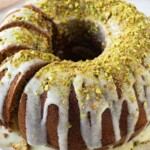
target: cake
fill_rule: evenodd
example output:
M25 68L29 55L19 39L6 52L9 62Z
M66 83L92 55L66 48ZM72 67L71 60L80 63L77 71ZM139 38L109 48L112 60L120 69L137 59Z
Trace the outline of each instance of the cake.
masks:
M20 134L31 147L44 145L63 150L84 150L89 149L102 150L119 147L128 143L138 136L138 134L149 127L150 115L150 61L149 57L150 53L150 21L132 5L119 0L55 0L28 0L22 8L9 13L5 17L0 26L0 57L2 63L0 67L0 89L2 94L0 96L0 124L8 128L13 128L14 121L18 126Z

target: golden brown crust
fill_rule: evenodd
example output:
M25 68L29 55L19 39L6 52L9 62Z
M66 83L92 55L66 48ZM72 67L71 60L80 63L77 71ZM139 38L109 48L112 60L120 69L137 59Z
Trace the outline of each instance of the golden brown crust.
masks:
M69 121L70 127L68 133L68 149L71 150L82 150L86 149L86 146L81 135L80 118L81 117L79 108L78 101L76 97L76 95L73 87L72 85L69 99Z
M57 129L59 120L59 110L58 106L52 104L52 106L51 104L48 108L48 115L46 125L47 131L47 135L48 139L47 140L49 145L51 145L55 148L59 149L59 140L58 133Z
M19 98L19 95L21 91L18 91L18 89L20 90L21 90L20 86L21 87L20 85L19 88L15 87L19 85L20 84L17 84L18 81L21 76L21 73L19 73L15 78L13 82L11 83L10 88L8 92L7 96L5 100L3 110L3 114L5 122L5 126L11 127L12 125L11 123L13 122L10 122L14 120L12 119L14 116L14 111L16 108L18 104L20 96ZM19 93L19 94L16 93L20 92ZM17 92L16 90L17 89Z
M107 108L102 115L102 145L105 146L115 143L114 126L113 128L113 126L111 114L110 110Z
M124 101L122 105L122 110L120 120L120 125L121 137L123 137L127 135L127 127L128 121L127 123L128 113L128 106L127 101Z
M128 119L128 104L126 100L122 103L122 105L121 116L119 121L119 125L121 134L121 139L115 143L114 147L120 146L121 145L125 142L127 133Z
M4 50L0 52L1 57L2 55L2 60L6 59L7 57L11 56L16 53L22 50L29 49L30 51L31 48L26 46L21 46L11 45L13 46L9 46L5 49L2 49ZM32 50L33 50L34 49L32 49Z
M133 139L134 137L138 135L147 124L148 122L145 110L144 106L144 102L141 102L138 97L138 93L137 92L136 87L134 84L133 89L134 89L136 98L138 103L139 113L138 119L135 127L135 133L133 133L130 139L129 140L129 141Z
M51 21L52 21L52 18L49 18L46 14L45 16L45 12L44 14L40 9L33 5L27 5L23 6L23 7L31 9L37 12L43 16L45 18Z
M0 71L0 80L4 77L5 73L7 70L6 68L5 71L4 69L1 73ZM0 121L0 125L4 125L1 119Z
M57 106L55 105L50 105L48 108L48 112L46 125L47 133L47 138L48 144L54 146L55 148L59 148L58 135L57 129L58 125L59 117L59 110ZM41 96L41 100L42 110L41 108L42 112L42 116L43 116L43 112L45 101L47 97L47 92L44 92Z
M139 130L147 124L148 122L145 110L144 106L144 102L139 101L138 96L138 94L135 88L134 87L135 91L135 94L137 98L139 110L139 116L137 117L139 117L135 127L135 131L138 131Z
M34 26L26 22L16 22L18 21L14 22L8 23L0 28L0 32L4 30L8 29L12 27L22 27L32 31L37 32L37 33L47 37L48 39L49 40L50 40L49 37L50 38L48 33L44 32L41 31L41 30Z
M45 65L47 64L37 64L39 65L35 65L30 68L24 75L21 75L21 73L18 74L13 81L10 86L10 88L7 95L5 100L4 105L3 111L4 121L6 125L6 126L10 126L11 121L13 121L13 119L12 119L15 113L14 111L18 112L18 109L19 101L23 92L24 88L26 84L34 75L39 69Z
M26 109L27 95L24 93L23 93L21 98L21 102L19 106L19 109L18 113L19 111L18 116L18 123L19 131L22 136L25 140L27 140L26 133L26 120L25 122L26 118Z

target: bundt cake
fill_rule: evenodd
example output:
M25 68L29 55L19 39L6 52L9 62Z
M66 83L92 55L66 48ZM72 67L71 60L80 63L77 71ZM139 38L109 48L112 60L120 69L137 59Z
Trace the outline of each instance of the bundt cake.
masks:
M14 129L14 124L17 124L19 133L31 148L43 145L57 149L64 150L100 150L115 149L133 141L141 133L149 129L150 115L150 30L150 20L141 13L137 11L135 7L120 0L28 0L23 7L7 14L0 26L0 57L2 63L0 67L0 124L12 130ZM132 148L141 142L141 141L132 144Z

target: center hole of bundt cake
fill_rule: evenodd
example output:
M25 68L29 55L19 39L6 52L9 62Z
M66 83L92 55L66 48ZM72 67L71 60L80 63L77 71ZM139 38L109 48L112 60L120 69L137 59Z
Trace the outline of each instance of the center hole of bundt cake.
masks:
M54 54L63 60L71 60L77 62L75 61L83 60L83 61L88 59L91 60L95 58L101 54L104 50L105 46L104 42L105 44L104 36L103 36L101 28L97 25L97 27L94 22L88 21L84 21L73 19L68 21L67 21L64 23L57 23L55 24L55 28L53 40L53 44Z

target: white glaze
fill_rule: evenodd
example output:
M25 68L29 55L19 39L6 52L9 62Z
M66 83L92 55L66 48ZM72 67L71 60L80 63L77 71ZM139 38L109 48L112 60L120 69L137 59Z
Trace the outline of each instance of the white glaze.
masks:
M95 81L89 78L85 75L80 75L75 78L73 83L76 95L78 100L78 104L80 109L80 114L86 114L87 117L87 113L90 112L91 116L91 128L90 125L88 117L82 118L80 119L81 125L81 133L84 140L88 148L97 148L101 146L100 138L101 138L100 132L96 132L99 131L101 131L101 117L100 117L102 113L108 106L108 104L103 100L105 99L99 100L101 101L96 101L95 97L94 92L91 91L89 87L88 91L89 89L89 94L90 96L88 101L86 98L84 93L83 95L83 89L82 84L84 83L86 87L87 83L89 85L93 85L98 83L95 79ZM92 109L92 103L94 103L96 102L97 104L100 108L97 110ZM83 103L83 107L82 105Z
M119 121L121 113L122 101L118 99L118 94L116 90L114 82L112 78L111 76L111 78L109 82L109 84L105 79L105 77L103 73L99 76L98 80L99 78L99 85L102 90L102 94L103 92L104 97L108 104L111 108L111 110L110 110L113 115L111 115L113 123L113 126L115 126L114 130L115 130L114 134L115 133L116 140L119 140L120 138L120 134ZM110 84L109 85L109 86L106 85Z
M3 108L4 102L11 84L15 78L20 72L22 77L32 66L40 64L44 64L47 62L39 58L35 57L35 58L29 60L25 62L20 64L17 68L11 63L11 60L6 62L6 63L3 64L0 68L0 72L1 72L6 69L8 70L6 71L4 76L2 77L0 87L1 94L0 95L0 120L4 121L3 118ZM23 53L21 52L20 52L16 54L15 55L13 58L14 60L20 57L20 53ZM20 79L19 78L17 82L19 82Z
M32 145L45 145L47 141L45 130L41 124L41 106L40 97L35 94L37 92L39 93L37 94L42 94L43 90L40 88L40 84L39 80L33 79L32 79L29 84L29 86L27 86L25 90L25 93L29 93L27 95L28 102L27 100L26 115L26 120L27 138L27 142ZM29 87L32 85L32 87L34 86L34 88Z
M86 144L89 149L93 149L102 146L101 140L102 138L102 115L105 110L109 107L111 113L114 131L116 142L121 138L119 125L120 121L120 117L122 109L122 103L126 100L128 105L128 109L129 113L128 118L127 138L126 141L128 141L135 130L135 126L138 120L139 112L138 103L133 86L136 82L138 86L139 77L135 77L130 73L129 79L127 83L123 83L122 97L118 100L118 94L116 90L116 87L112 79L108 81L104 75L104 74L101 70L98 79L92 77L92 74L88 72L85 73L85 75L77 71L77 75L73 80L73 84L78 101L79 108L80 110L80 114L84 114L87 116L84 118L80 117L81 131L82 137ZM26 121L27 137L28 143L34 146L37 145L47 145L46 136L46 131L45 127L47 115L48 106L52 104L57 105L60 111L59 114L61 117L59 118L58 131L59 142L60 146L60 150L66 150L67 136L66 124L68 120L66 120L68 113L68 97L70 93L70 85L63 87L60 83L56 81L56 87L50 86L50 90L48 90L48 96L43 110L44 114L43 116L44 117L40 116L41 112L40 96L39 95L43 93L43 91L40 87L40 83L42 83L44 79L51 78L51 72L48 72L49 76L44 74L40 79L33 78L26 88L25 92L27 95L27 112ZM91 87L99 88L102 92L102 96L101 99L97 100L96 99L95 91L91 90ZM57 74L58 78L61 78L64 82L66 79L63 75L66 73L62 72L62 75ZM89 95L88 100L84 91L83 82ZM87 115L89 111L91 115L91 127ZM98 107L97 109L93 109L92 104L96 103ZM141 103L145 99L144 95L141 95ZM62 98L66 101L65 105L60 101ZM149 111L145 111L147 112L147 119L149 119ZM34 93L39 90L39 92L37 97ZM33 85L36 88L32 89ZM66 118L62 117L66 115ZM61 95L66 96L65 98ZM66 138L61 138L63 136Z
M0 27L2 27L7 24L10 23L17 21L20 22L26 22L30 24L32 24L36 27L45 32L49 32L48 31L46 27L46 22L42 16L39 15L41 14L36 14L38 13L30 9L26 8L21 8L20 10L16 12L16 9L15 11L10 13L4 20L1 24ZM41 24L41 20L43 22L45 21L45 24ZM35 17L33 18L30 17ZM37 18L38 17L40 18Z
M43 37L42 37L40 42L37 40L40 40L39 37L40 36L42 35L36 35L36 33L29 31L27 29L20 27L12 27L14 28L10 28L5 30L1 32L0 33L0 40L1 38L0 45L0 51L4 51L6 49L10 46L24 46L30 49L37 49L41 51L46 51L44 52L50 51L48 46L48 42L47 38ZM38 44L38 48L37 46Z
M138 94L138 98L140 102L144 103L145 112L146 114L147 120L150 120L150 97L149 98L150 94L150 74L149 69L145 68L145 66L140 66L139 70L140 68L142 71L139 75L137 74L135 75L137 80L135 81L137 81L136 84L136 89Z
M26 119L27 139L28 143L35 146L36 145L46 145L47 143L47 137L46 128L47 116L48 108L51 104L55 104L59 109L59 122L58 129L59 145L61 150L66 150L67 148L67 140L68 130L67 125L69 124L68 121L68 108L69 110L68 104L68 100L70 91L70 87L62 86L61 87L61 83L58 83L58 86L54 87L50 87L50 89L47 93L47 97L44 106L43 116L41 116L41 108L40 95L44 92L42 88L41 89L41 84L44 80L45 79L51 79L51 77L49 73L44 75L46 77L38 79L34 78L33 78L27 86L25 90L26 95L27 94ZM65 78L65 73L60 75L63 76L61 77ZM34 94L38 91L38 95ZM34 85L34 89L32 88Z
M21 9L16 11L16 10L13 12L12 12L9 14L8 15L1 24L0 27L2 27L10 23L16 22L27 23L33 26L42 32L48 35L49 32L47 28L46 20L38 13L30 9L26 8L21 8Z

